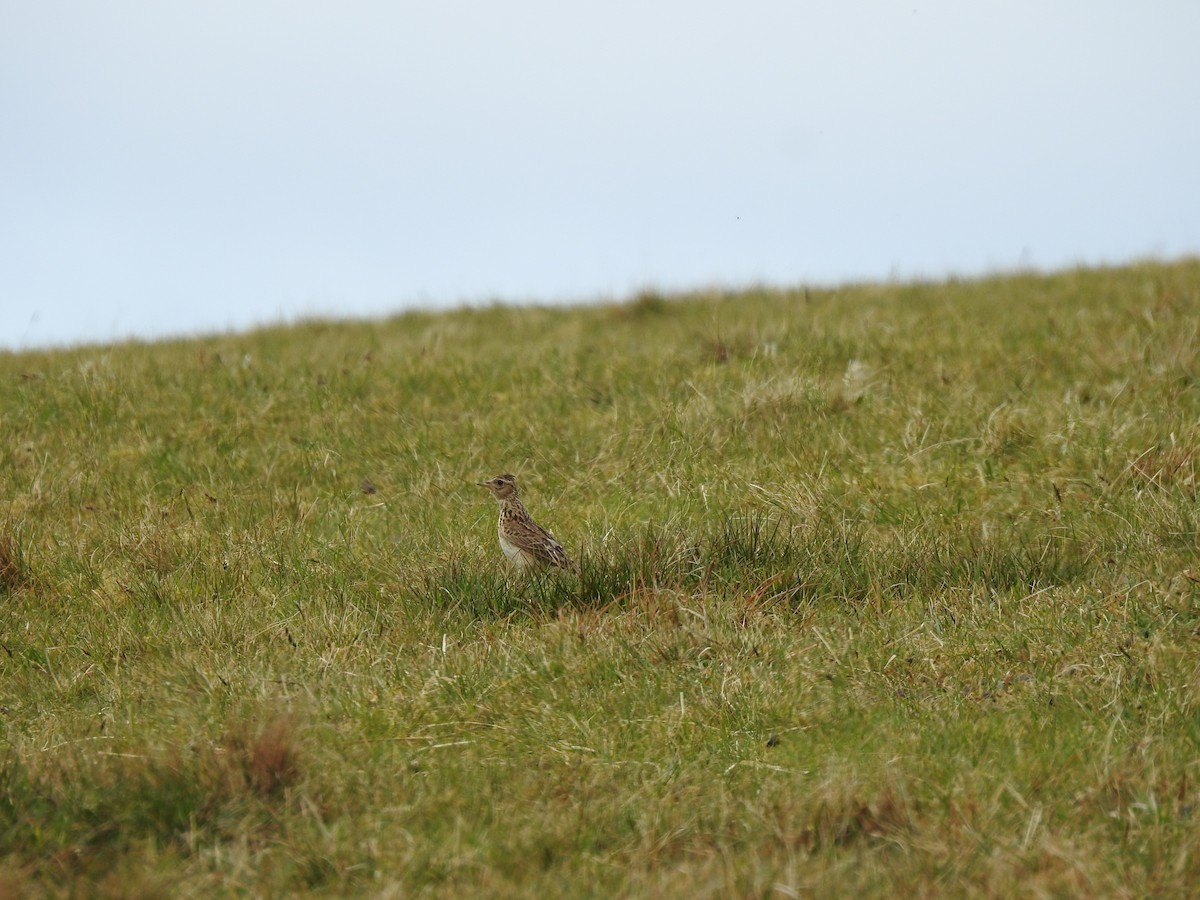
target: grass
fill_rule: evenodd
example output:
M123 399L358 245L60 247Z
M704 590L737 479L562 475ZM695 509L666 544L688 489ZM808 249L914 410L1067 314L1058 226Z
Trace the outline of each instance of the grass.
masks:
M966 281L665 297L650 292L622 305L579 309L491 308L363 323L324 322L193 340L0 355L0 712L0 895L144 895L837 896L1188 895L1200 879L1200 583L1196 461L1200 446L1200 262L1184 262ZM516 470L531 508L580 561L579 572L510 579L495 543L493 502L473 481Z

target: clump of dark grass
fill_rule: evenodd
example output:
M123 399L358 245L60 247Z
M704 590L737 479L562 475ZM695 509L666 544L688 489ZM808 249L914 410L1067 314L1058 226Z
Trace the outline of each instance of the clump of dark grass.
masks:
M623 557L619 563L604 562L585 551L577 558L574 570L553 569L518 572L501 563L476 557L456 557L437 567L425 571L408 586L407 593L413 602L424 607L443 610L449 615L483 619L500 619L514 616L546 614L567 605L603 605L636 583L638 567L629 565L633 557Z
M808 801L809 808L799 816L799 829L793 826L795 841L808 850L858 843L894 841L913 832L920 810L907 791L896 785L888 784L870 791L865 787L836 784L819 787Z
M650 525L628 540L612 541L594 548L583 548L578 567L578 585L573 599L583 605L601 607L646 590L659 590L697 583L702 577L702 548L699 542L689 539L685 533Z
M847 519L824 515L802 525L785 515L753 513L724 519L705 540L705 565L709 580L730 586L739 592L788 602L793 605L823 599L854 601L865 599L877 583L880 573L868 551L864 530Z
M965 529L930 533L915 531L891 542L874 539L868 528L846 516L825 513L802 525L782 514L733 514L697 534L649 526L629 539L582 550L574 572L554 570L517 575L475 560L457 559L445 568L429 572L413 589L414 600L478 617L497 618L520 613L548 613L564 607L603 608L649 590L698 590L756 598L795 606L821 602L862 603L878 597L901 597L953 588L977 587L993 592L1030 591L1075 580L1086 572L1090 557L1078 542L1052 534L1006 533L984 542Z
M30 765L12 750L0 764L0 856L14 858L50 877L103 875L111 861L145 840L186 855L191 835L218 839L242 833L247 824L269 829L275 818L270 811L285 801L287 789L299 781L302 772L294 725L288 719L276 719L257 731L245 724L235 726L216 744L190 749L111 755L88 759L63 757L49 764Z
M671 532L651 525L626 541L610 541L601 546L581 548L572 570L550 569L518 573L492 560L460 557L426 573L410 587L410 595L416 603L481 618L502 618L511 615L549 613L567 606L582 608L602 608L646 589L660 589L698 582L702 576L701 545L687 541L682 532Z
M614 308L616 314L625 318L636 319L659 316L669 309L670 301L660 292L651 288L647 288L640 291L625 303Z
M33 579L27 549L22 543L18 534L6 523L0 522L0 594L8 594L15 593L32 585Z
M961 533L933 542L929 561L924 561L914 586L923 590L970 585L974 585L996 592L1024 589L1030 591L1069 583L1085 575L1090 564L1091 555L1078 539L1055 533L1008 533L986 541Z
M502 618L515 612L521 607L501 567L487 566L479 560L459 557L441 566L418 575L407 588L407 593L415 603L452 614L460 614L472 618Z
M1172 444L1164 447L1153 447L1144 451L1128 464L1126 471L1131 481L1140 486L1151 486L1161 489L1179 488L1190 499L1195 499L1197 480L1196 472L1197 454L1193 447Z
M226 775L233 778L232 793L251 792L264 800L279 800L287 789L298 782L301 776L301 757L296 736L296 724L287 718L278 718L268 722L262 729L255 731L244 724L226 734L222 744L227 760L220 768Z

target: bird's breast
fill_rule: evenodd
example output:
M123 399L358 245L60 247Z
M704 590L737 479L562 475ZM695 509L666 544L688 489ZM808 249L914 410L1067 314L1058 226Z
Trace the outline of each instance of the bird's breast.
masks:
M502 527L499 531L499 541L502 551L510 562L518 568L524 567L527 562L526 554L519 548L506 539Z

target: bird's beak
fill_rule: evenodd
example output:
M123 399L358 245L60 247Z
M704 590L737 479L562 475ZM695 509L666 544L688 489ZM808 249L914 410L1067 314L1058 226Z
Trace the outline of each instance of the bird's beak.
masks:
M490 484L487 482L476 482L475 484L478 486L486 487Z

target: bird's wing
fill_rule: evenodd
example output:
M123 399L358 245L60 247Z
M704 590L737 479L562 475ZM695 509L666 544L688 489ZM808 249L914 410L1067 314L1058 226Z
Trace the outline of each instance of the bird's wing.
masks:
M572 564L568 555L560 543L542 527L531 521L511 520L506 522L505 535L509 542L541 563L564 568L570 568Z

